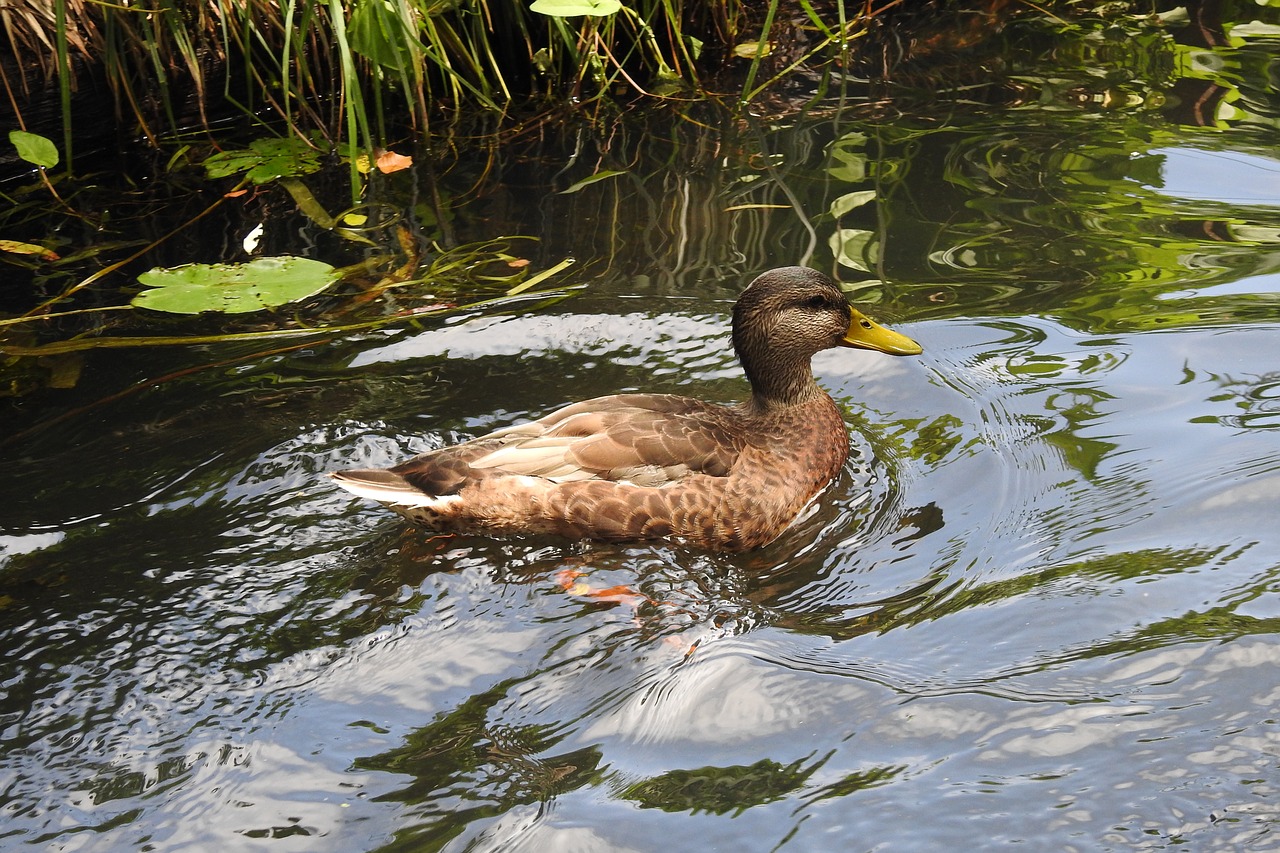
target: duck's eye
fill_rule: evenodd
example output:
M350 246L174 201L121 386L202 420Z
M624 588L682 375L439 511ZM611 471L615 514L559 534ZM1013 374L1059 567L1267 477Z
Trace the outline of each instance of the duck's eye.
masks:
M805 303L806 307L812 310L822 310L831 306L826 297L820 295L816 295L808 298Z

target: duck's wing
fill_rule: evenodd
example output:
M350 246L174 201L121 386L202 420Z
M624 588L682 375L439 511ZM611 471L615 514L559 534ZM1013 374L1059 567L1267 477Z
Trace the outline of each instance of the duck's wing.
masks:
M527 476L562 482L597 479L646 486L666 486L694 473L727 476L746 440L733 428L733 413L724 407L672 395L633 394L601 398L567 406L539 420L517 425L457 446L422 455L389 470L392 477L431 495L455 494L470 479L500 476Z

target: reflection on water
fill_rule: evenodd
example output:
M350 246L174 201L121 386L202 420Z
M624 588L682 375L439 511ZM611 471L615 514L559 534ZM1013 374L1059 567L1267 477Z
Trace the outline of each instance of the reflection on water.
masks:
M380 421L307 428L244 453L213 478L172 476L158 494L56 537L20 536L6 563L6 645L17 670L5 682L7 832L27 843L68 843L64 827L97 827L89 847L250 847L256 839L309 850L383 846L543 849L569 843L642 850L690 815L732 817L726 836L753 850L793 832L801 848L912 825L908 845L928 848L1005 809L992 838L1057 838L1104 824L1117 845L1139 842L1119 825L1206 833L1228 813L1265 823L1268 783L1222 789L1224 778L1268 779L1276 606L1274 504L1280 492L1276 431L1248 416L1274 417L1275 325L1089 337L1045 320L950 320L912 325L930 347L921 366L855 353L824 353L816 368L858 426L852 462L812 515L767 550L732 558L660 546L611 547L425 536L324 486L317 475L353 456L379 462L450 437L422 417L411 435ZM446 412L470 398L467 374L508 358L504 326L480 324L472 359L445 358L424 342L391 362L407 376L438 359L438 384L398 388ZM682 348L722 377L723 342L710 315L676 315L662 328L687 330ZM567 375L532 380L537 386L589 385L604 347L563 360ZM185 447L191 424L155 434L145 457L159 462ZM208 447L237 446L238 421L202 427ZM315 415L306 396L279 417L295 425ZM935 800L929 825L905 821L920 798ZM623 355L645 347L644 334L616 343Z
M1218 201L1237 204L1257 204L1280 208L1280 160L1259 154L1235 151L1207 151L1188 148L1165 148L1151 150L1148 155L1162 158L1161 179L1157 189L1164 194L1181 198Z
M0 847L65 850L438 850L971 849L1020 842L1035 849L1271 850L1277 822L1276 636L1280 631L1280 325L1276 299L1280 219L1263 184L1237 185L1258 156L1254 125L1199 132L1139 111L1094 115L1052 103L961 111L935 131L922 115L879 124L821 117L761 135L777 156L754 172L729 156L723 174L682 185L709 233L645 218L680 176L658 170L643 193L619 180L546 204L548 253L589 257L626 216L646 235L573 299L536 312L468 316L440 326L371 335L187 376L98 407L94 397L29 405L82 410L7 447L11 499L0 504ZM426 535L328 485L323 472L351 464L377 464L548 411L571 399L638 388L733 400L744 388L727 346L728 305L754 269L789 262L811 244L813 263L839 272L856 298L924 343L925 356L905 362L854 351L822 352L814 367L853 425L851 460L818 504L775 544L744 555L715 555L663 544L625 546ZM146 358L106 353L85 367L103 385L170 372ZM1261 117L1258 90L1241 100Z

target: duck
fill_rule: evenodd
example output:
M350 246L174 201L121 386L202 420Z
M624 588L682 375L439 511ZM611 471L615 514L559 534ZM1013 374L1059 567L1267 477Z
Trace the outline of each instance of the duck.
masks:
M849 432L839 407L815 379L810 362L817 352L836 347L861 348L895 356L919 355L923 348L911 338L876 323L846 302L843 291L829 276L807 267L791 266L760 273L741 293L732 310L731 342L751 390L746 399L732 406L664 393L623 393L573 403L536 420L519 423L458 444L423 453L389 468L340 470L328 474L340 488L376 502L430 531L491 536L547 534L568 539L619 542L669 540L711 551L738 552L761 547L778 538L839 472L849 453Z

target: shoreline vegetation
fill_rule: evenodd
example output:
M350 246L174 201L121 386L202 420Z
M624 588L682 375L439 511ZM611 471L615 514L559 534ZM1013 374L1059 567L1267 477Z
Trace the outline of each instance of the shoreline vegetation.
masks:
M108 4L74 0L32 2L0 8L9 39L1 67L7 125L56 139L64 164L70 170L79 137L113 129L119 141L159 145L166 137L245 118L288 136L373 150L398 136L442 133L479 115L513 124L566 107L588 116L611 105L711 100L764 113L795 110L840 82L887 78L903 61L973 46L1017 14L1052 14L1047 5L1018 0L904 2L900 0L713 0L695 3L688 0L486 0L340 0L303 4L270 0L215 0Z
M463 154L479 152L475 184L491 171L483 158L505 143L524 144L536 160L539 137L594 135L597 158L570 156L545 191L564 195L634 174L637 140L653 123L625 130L618 118L663 109L694 134L716 139L668 155L704 159L723 145L750 159L756 127L787 117L843 109L851 92L869 115L895 104L865 96L877 88L957 93L965 99L1002 97L999 36L1007 23L1031 17L1056 30L1065 14L1091 14L1096 3L1017 0L768 0L629 0L336 0L303 4L277 0L144 0L119 4L69 0L30 0L0 7L8 39L0 42L0 115L10 131L0 163L0 197L10 203L0 222L0 258L15 275L0 301L0 397L75 385L87 350L324 338L477 310L527 310L574 294L595 258L576 259L539 250L535 233L456 234L459 191L441 178ZM844 228L836 257L866 272L872 230ZM718 215L786 207L777 200L742 199ZM837 200L839 218L876 197L865 188ZM1107 15L1152 15L1146 4L1109 4ZM862 173L866 153L858 147L845 171Z

